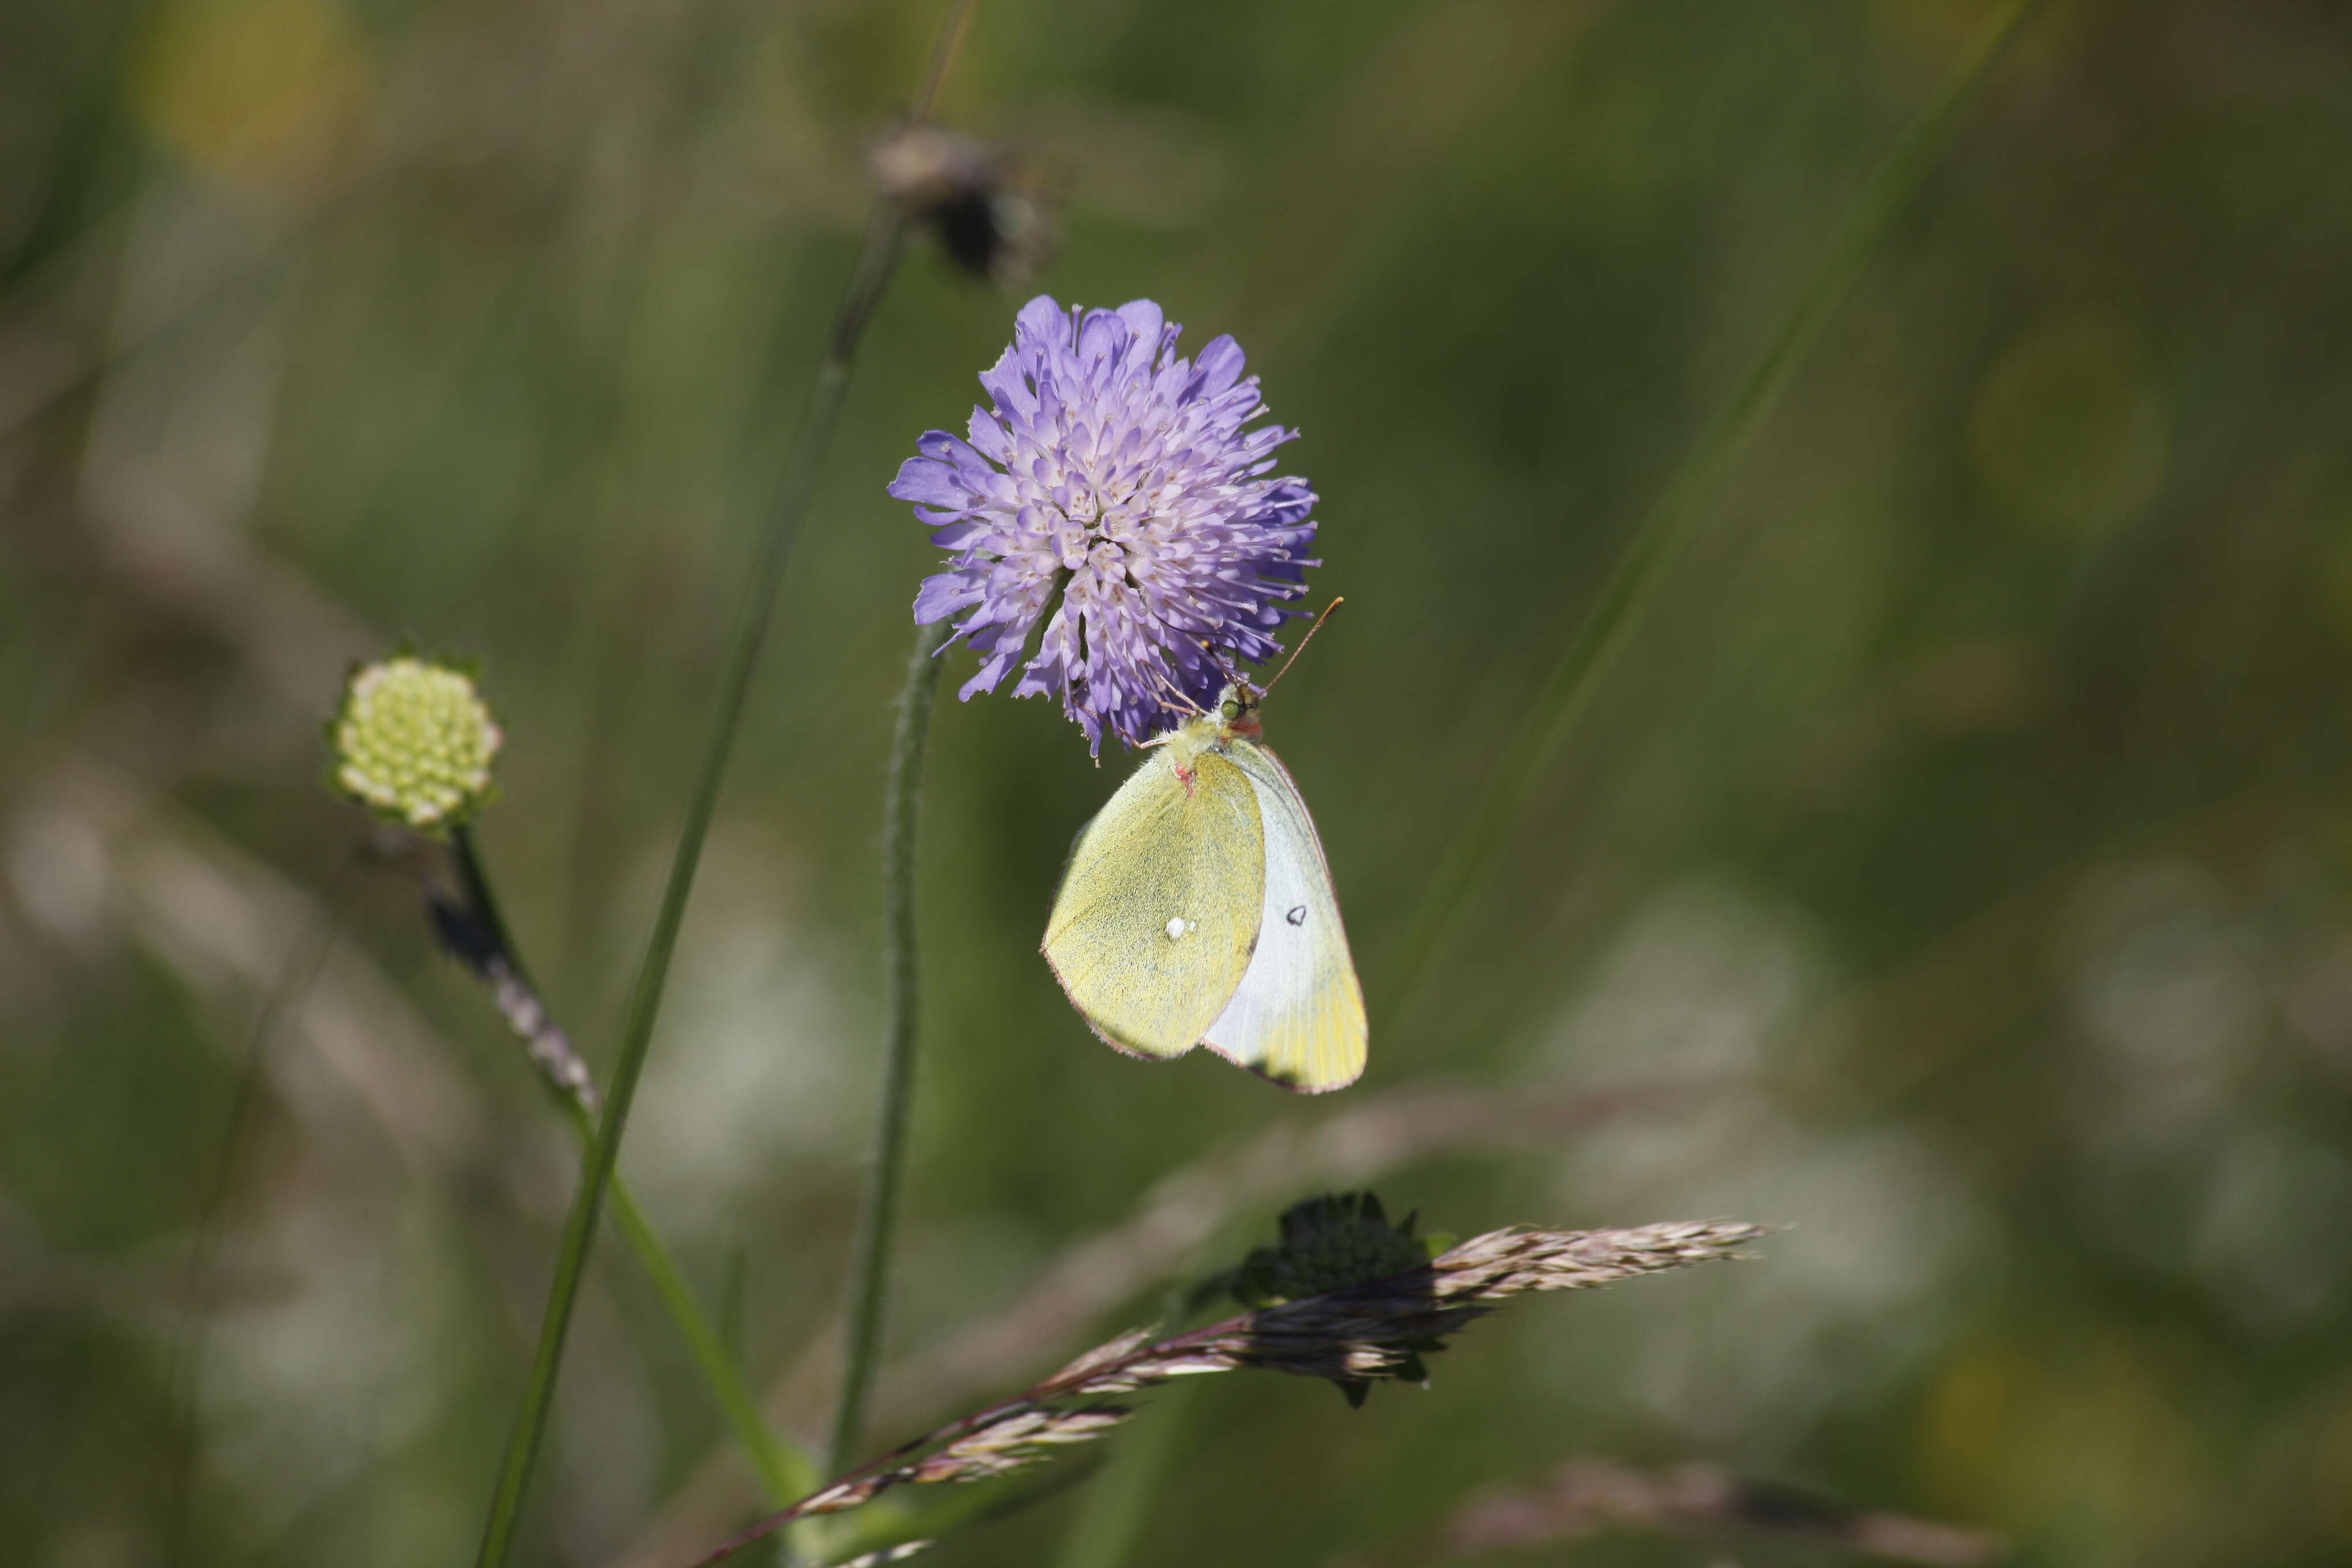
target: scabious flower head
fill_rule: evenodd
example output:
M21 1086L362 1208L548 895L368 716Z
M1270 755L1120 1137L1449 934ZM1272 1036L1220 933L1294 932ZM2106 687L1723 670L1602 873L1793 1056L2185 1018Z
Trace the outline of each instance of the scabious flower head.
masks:
M913 607L919 624L949 619L982 661L960 695L993 690L1019 667L1014 696L1055 695L1097 753L1105 729L1132 746L1213 703L1235 662L1261 660L1281 648L1272 637L1303 593L1316 498L1300 478L1273 476L1275 448L1296 434L1272 425L1244 428L1264 411L1255 376L1243 376L1244 353L1229 336L1216 338L1192 361L1174 354L1180 331L1150 300L1107 310L1067 310L1042 295L1020 310L1013 343L981 381L992 406L972 410L968 441L937 429L925 435L890 487L950 553L942 571L924 582ZM1024 661L1028 638L1043 625L1038 650Z
M381 815L414 829L434 830L462 820L489 798L491 765L504 737L469 678L459 670L404 655L354 669L330 731L336 785Z

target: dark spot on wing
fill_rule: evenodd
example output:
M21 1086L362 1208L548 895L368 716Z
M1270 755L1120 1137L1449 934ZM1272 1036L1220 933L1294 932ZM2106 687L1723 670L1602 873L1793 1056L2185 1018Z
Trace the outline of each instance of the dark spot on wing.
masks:
M1303 926L1306 919L1307 908L1303 905L1297 905L1287 910L1285 917L1287 923L1294 927Z

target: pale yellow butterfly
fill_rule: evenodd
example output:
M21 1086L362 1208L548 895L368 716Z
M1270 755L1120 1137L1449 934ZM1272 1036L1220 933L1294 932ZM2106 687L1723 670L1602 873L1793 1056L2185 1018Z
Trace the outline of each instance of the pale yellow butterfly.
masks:
M1361 1075L1367 1054L1367 1016L1324 853L1308 810L1285 767L1261 739L1257 693L1238 680L1225 689L1216 707L1150 742L1154 752L1076 837L1041 948L1074 1005L1100 1038L1129 1054L1166 1059L1202 1045L1288 1088L1313 1094L1346 1086Z

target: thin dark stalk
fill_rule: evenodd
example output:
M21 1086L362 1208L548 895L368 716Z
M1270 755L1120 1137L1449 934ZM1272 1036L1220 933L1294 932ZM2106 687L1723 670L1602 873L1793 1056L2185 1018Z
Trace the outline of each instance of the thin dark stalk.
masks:
M437 893L428 893L428 912L446 945L491 987L499 1009L552 1090L567 1106L584 1110L591 1130L600 1100L591 1073L546 1005L506 927L469 826L460 823L451 828L450 847L461 887L461 903L452 906Z
M520 1404L508 1442L478 1558L478 1568L501 1568L511 1552L530 1474L542 1441L570 1321L655 1026L683 919L783 573L814 490L818 468L839 422L859 342L895 267L905 228L904 216L889 203L877 201L748 574L717 703L654 924L630 996L610 1087L565 1226L557 1267Z
M883 1325L891 1240L903 1176L919 1026L919 985L917 910L917 831L927 739L941 673L939 653L949 630L944 623L918 628L902 687L887 779L882 847L886 1000L884 1071L874 1143L854 1250L850 1300L845 1320L842 1386L828 1452L827 1475L837 1474L855 1454L874 1376Z
M1470 894L1490 869L1507 835L1526 809L1545 767L1591 708L1595 695L1654 599L1661 582L1703 527L1733 461L1744 452L1849 296L1870 261L1945 149L1965 110L2041 0L2008 0L1972 42L1928 110L1893 149L1844 219L1822 259L1727 399L1701 431L1676 473L1642 520L1573 637L1561 654L1427 887L1388 977L1386 997L1391 1016L1408 1001Z
M204 1298L215 1259L244 1137L257 1101L271 1041L284 1015L324 967L341 931L347 879L341 873L329 892L324 915L289 952L278 978L258 1009L223 1133L218 1161L183 1280L179 1325L166 1369L164 1383L173 1443L165 1529L164 1562L184 1562L188 1506L196 1443L195 1429L211 1315Z
M491 946L521 973L525 973L488 875L488 871L469 824L461 822L451 826L449 842L461 889L472 914L479 922Z

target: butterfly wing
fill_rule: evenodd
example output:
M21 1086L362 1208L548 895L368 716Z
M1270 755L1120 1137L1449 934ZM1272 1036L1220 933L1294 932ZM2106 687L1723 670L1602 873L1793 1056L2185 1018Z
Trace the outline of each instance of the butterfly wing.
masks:
M1249 741L1236 740L1230 753L1253 787L1263 821L1265 865L1256 946L1244 975L1219 1016L1208 1026L1205 1044L1237 1063L1301 1092L1321 1092L1351 1084L1362 1072L1367 1058L1367 1023L1361 987L1354 968L1326 859L1310 815L1286 771L1270 750Z
M1265 860L1257 793L1243 769L1212 752L1197 754L1189 788L1165 749L1155 752L1076 839L1041 949L1070 999L1097 1035L1123 1051L1155 1058L1180 1056L1199 1042L1240 984L1258 933Z

